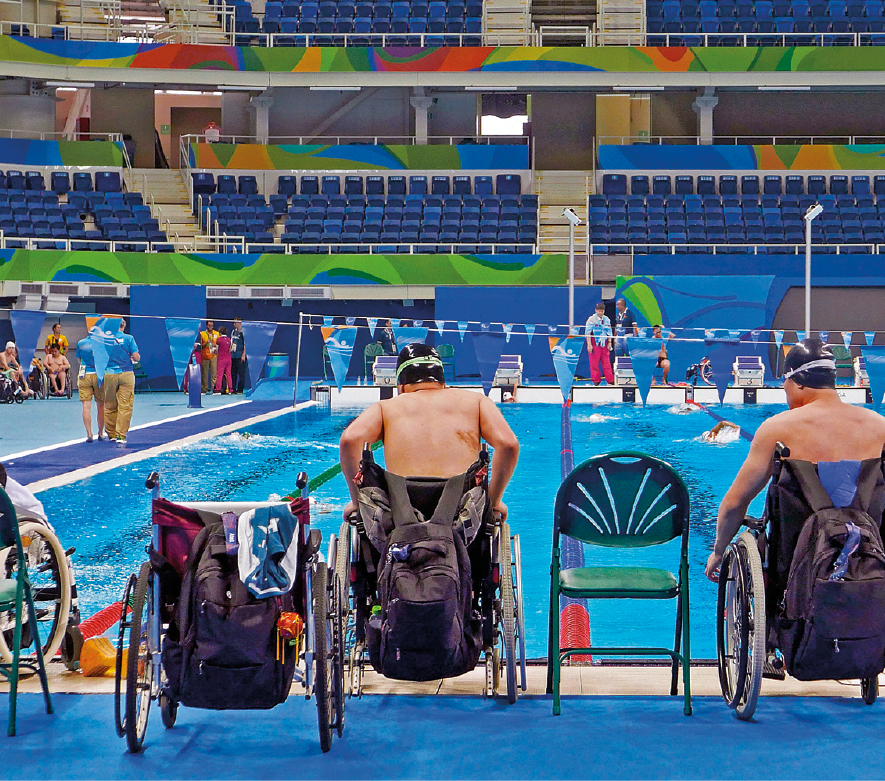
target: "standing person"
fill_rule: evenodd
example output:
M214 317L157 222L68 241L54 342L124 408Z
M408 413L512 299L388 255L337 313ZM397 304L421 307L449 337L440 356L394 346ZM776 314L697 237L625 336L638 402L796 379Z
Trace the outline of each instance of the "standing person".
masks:
M70 364L67 358L60 353L60 349L58 343L53 343L50 352L45 361L45 366L49 379L50 390L53 396L61 396L65 395L66 385L66 372L70 370Z
M619 298L616 302L616 317L615 332L617 337L615 341L615 355L628 355L626 335L638 336L638 327L634 316L627 306L624 298Z
M662 369L662 381L664 385L668 385L668 378L670 367L670 362L667 353L666 341L663 336L660 324L653 326L653 337L661 340L661 347L657 361L656 366Z
M398 355L395 336L391 320L385 320L384 328L380 331L378 342L384 351L385 355Z
M80 367L78 375L78 391L80 400L82 404L82 415L87 434L87 442L93 442L91 409L94 398L97 408L97 421L98 427L97 438L100 442L105 438L102 433L105 423L104 389L98 382L91 340L87 337L78 342L76 346L76 354L80 363Z
M585 325L585 333L590 361L591 380L596 387L601 383L600 364L602 365L602 373L609 385L614 385L614 380L609 351L612 340L612 331L610 319L605 315L605 305L601 301L595 305L595 314L588 318Z
M66 355L69 348L69 344L67 338L62 334L60 321L52 326L52 332L47 336L44 348L44 352L48 357L51 353L52 346L57 346L62 356Z
M215 391L228 395L232 392L231 369L232 364L231 355L231 339L227 335L227 330L225 326L221 326L218 330L219 334L217 341L217 378L215 387ZM227 382L222 392L223 381Z
M125 445L133 410L135 383L133 364L141 359L137 344L132 336L124 332L126 320L121 318L120 329L115 337L116 343L110 352L104 382L105 416L105 428L109 439L116 440L119 445Z
M202 359L201 366L201 384L203 393L211 395L216 382L217 374L217 341L219 334L214 328L213 320L207 320L206 329L200 333L200 339Z
M237 394L242 394L245 390L247 367L247 358L245 352L245 341L241 318L235 317L233 324L233 330L231 334L231 367L233 379L233 384L232 393Z

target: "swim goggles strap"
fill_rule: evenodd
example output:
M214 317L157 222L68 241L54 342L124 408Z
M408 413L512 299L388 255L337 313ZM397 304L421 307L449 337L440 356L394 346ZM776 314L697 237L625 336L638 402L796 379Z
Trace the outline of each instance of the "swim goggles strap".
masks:
M834 371L836 370L836 365L834 360L830 359L817 359L802 365L797 368L783 374L784 379L788 379L798 373L808 370L818 368L830 369Z
M402 363L397 369L396 376L399 377L403 370L408 367L417 365L434 366L442 367L443 365L441 359L431 356L423 356L419 357L413 358Z

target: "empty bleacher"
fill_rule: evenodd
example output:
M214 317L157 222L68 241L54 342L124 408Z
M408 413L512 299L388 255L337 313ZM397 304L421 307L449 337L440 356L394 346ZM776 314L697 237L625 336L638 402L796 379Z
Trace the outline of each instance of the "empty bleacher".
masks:
M688 175L636 175L629 177L625 174L604 174L602 194L589 196L589 235L595 253L608 254L661 252L790 254L800 251L805 242L804 214L811 205L819 202L825 209L812 223L812 238L816 253L866 254L873 251L873 245L885 244L885 176L849 175L709 175L694 176Z
M791 46L855 44L885 45L885 12L882 0L743 0L646 0L648 45L686 46L717 45L784 45Z
M521 177L510 173L493 176L389 176L327 175L279 176L277 192L266 197L258 192L256 177L223 175L202 172L192 174L195 208L215 235L243 237L245 241L276 245L266 250L311 253L319 251L355 251L355 245L371 245L376 252L531 252L537 242L537 195L521 194ZM275 244L275 226L281 228L280 243Z
M112 248L111 242L119 242L117 248L123 251L146 251L152 246L156 249L171 249L160 245L168 240L139 192L122 192L121 177L118 171L75 172L51 171L48 186L43 171L8 170L0 173L0 234L6 248L21 248L32 246L38 249L105 250Z

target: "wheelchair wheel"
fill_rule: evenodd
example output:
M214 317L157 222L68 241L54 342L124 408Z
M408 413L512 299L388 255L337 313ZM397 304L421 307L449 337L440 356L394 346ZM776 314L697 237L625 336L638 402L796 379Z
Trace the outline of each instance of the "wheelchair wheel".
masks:
M356 619L351 608L350 575L351 563L350 559L351 551L351 525L345 520L341 526L335 552L335 575L339 585L342 638L341 644L342 668L346 696L352 696L352 648L354 641L354 633L352 623Z
M32 587L40 637L43 642L42 654L46 662L52 659L63 641L67 628L71 607L71 573L65 552L59 539L47 525L35 520L23 520L18 526L28 567L28 574ZM14 609L0 614L0 657L4 662L11 663L14 626ZM5 548L0 553L3 557L3 568L0 572L5 578L12 578L16 568L16 556L14 548ZM29 648L32 643L32 634L26 624L23 628L21 649ZM36 647L31 653L36 654Z
M515 703L517 698L515 597L513 583L510 531L509 524L503 522L500 528L499 550L500 558L501 607L507 691L507 699L510 704Z
M178 703L173 700L165 693L161 693L158 699L161 715L161 719L163 724L166 729L170 729L174 727L177 715Z
M762 568L755 537L747 531L729 546L723 559L720 573L717 606L717 644L720 684L723 698L741 720L749 720L754 714L758 701L766 650L765 598Z
M864 704L871 705L878 699L879 687L878 675L876 677L861 679L861 693Z
M142 749L149 716L153 684L153 663L150 639L152 612L152 573L150 564L146 561L141 567L135 589L129 633L129 645L127 665L124 729L130 753L139 753Z
M122 695L124 678L123 664L124 652L126 648L127 632L131 625L128 609L131 605L138 579L134 572L129 578L123 592L121 603L123 610L119 624L115 672L114 712L115 720L115 728L119 737L125 737L123 705L125 700Z
M65 395L67 399L71 399L73 395L73 382L72 373L70 369L66 371L65 388Z
M314 690L317 708L320 744L323 753L331 750L333 718L330 697L332 672L329 651L331 636L330 625L327 613L327 571L325 562L318 562L312 580L314 631L315 640L314 657L314 669L315 673Z

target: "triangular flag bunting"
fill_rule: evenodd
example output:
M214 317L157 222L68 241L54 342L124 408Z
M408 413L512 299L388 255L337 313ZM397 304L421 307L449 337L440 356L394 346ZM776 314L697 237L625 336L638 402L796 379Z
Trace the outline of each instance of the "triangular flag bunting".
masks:
M778 349L779 350L782 344L784 335L784 331L780 330L776 330L772 332Z
M400 351L409 344L418 343L425 344L428 332L428 328L412 327L399 327L393 329L397 346L397 350Z
M445 320L435 320L436 328L440 336L443 336L446 322Z
M463 343L466 330L468 326L468 321L458 321L457 324L458 329L462 343Z
M473 344L476 357L479 368L482 385L485 395L489 393L498 367L505 342L503 332L491 331L489 324L481 324L481 331L473 333Z
M819 337L821 341L825 344L828 344L829 340L829 336L830 332L828 331L819 331Z
M41 331L46 317L46 312L38 310L20 310L12 309L9 314L18 352L18 360L24 375L27 376L31 370L31 364L39 344Z
M413 325L416 327L422 327L424 321L420 319L418 319L413 321Z
M243 322L242 326L245 333L245 351L252 390L256 388L277 328L276 323L256 322Z
M585 342L584 338L567 336L563 337L550 336L548 339L558 382L565 402L570 395L579 358Z
M797 331L799 330L796 331L797 337L797 342L803 341L806 337L806 333L803 329L803 331Z
M734 360L741 349L739 340L720 339L706 340L707 352L711 366L714 382L718 391L720 405L723 403L727 387L732 378Z
M871 346L861 346L861 353L864 357L874 408L878 410L885 394L885 345Z
M374 337L374 333L378 322L378 318L370 317L366 318L368 328L370 332L370 337Z
M390 318L391 325L393 328L397 328L400 326L401 320L400 318Z
M327 329L323 327L323 336L325 345L327 349L332 370L339 392L341 391L345 381L355 342L357 329L351 326L338 326Z
M729 336L733 339L739 339L739 338L741 334L741 330L739 329L730 329L728 330Z
M175 375L178 387L182 387L183 381L194 350L194 346L200 330L200 320L185 318L166 318L165 323Z
M353 326L355 323L355 317L345 317L345 322L347 326Z
M89 330L89 338L92 349L98 382L102 384L111 352L117 343L117 335L120 329L121 321L119 317L112 318L100 317Z
M637 385L643 404L647 403L649 391L653 381L653 377L661 349L661 339L655 338L634 337L629 341L630 351L630 356Z
M323 316L323 318L324 326L328 327L332 326L333 322L333 317L335 316Z
M876 331L864 331L866 342L868 346L872 346L874 342Z
M643 327L638 327L638 337L641 338L646 338L647 328Z
M750 333L753 343L757 344L759 339L760 333L760 328L754 328Z
M852 339L853 332L849 331L842 331L841 333L843 340L844 345L846 348L850 348Z
M505 336L505 343L509 343L513 326L514 325L507 323L509 324L503 324L503 329Z
M525 324L525 329L529 344L531 344L537 327L533 324Z

